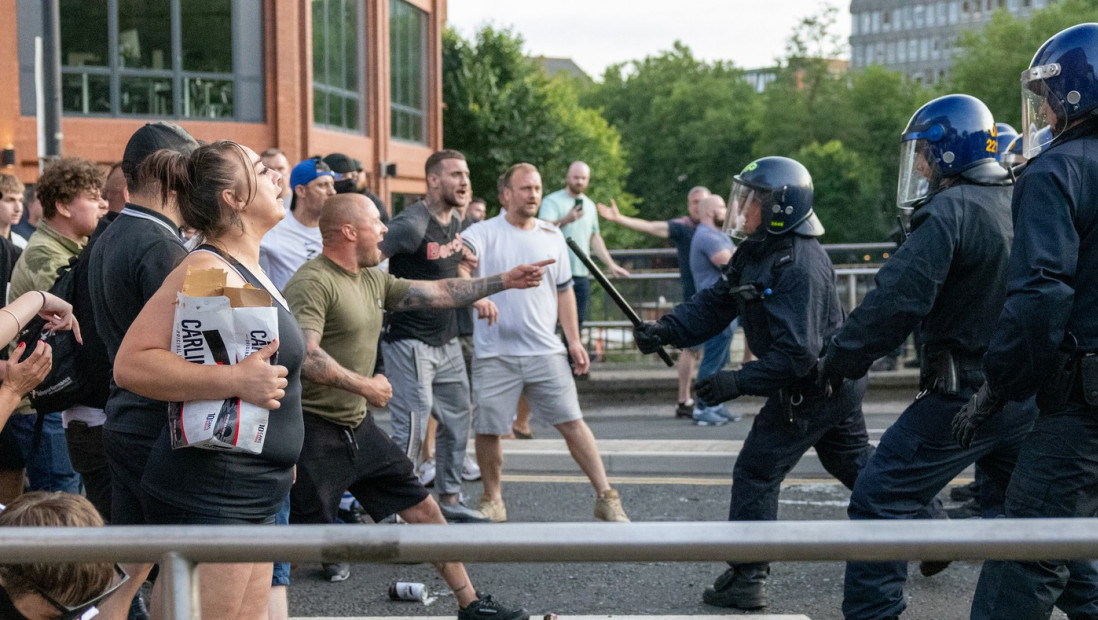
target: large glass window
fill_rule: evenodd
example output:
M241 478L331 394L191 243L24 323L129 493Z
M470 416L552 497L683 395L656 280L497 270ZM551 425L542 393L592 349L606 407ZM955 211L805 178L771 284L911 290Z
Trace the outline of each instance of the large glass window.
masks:
M365 98L360 87L364 82L360 74L364 66L362 39L365 29L361 0L312 0L314 124L358 132L363 131L364 105Z
M390 0L391 109L391 137L421 143L426 143L427 18L425 13L402 0Z
M165 118L217 119L259 122L263 120L263 77L262 0L60 0L60 14L63 111L69 115L150 116ZM20 32L32 36L41 32L41 9L34 3L19 3ZM33 98L23 99L24 113L33 113ZM21 86L28 79L33 94L33 73L21 76Z

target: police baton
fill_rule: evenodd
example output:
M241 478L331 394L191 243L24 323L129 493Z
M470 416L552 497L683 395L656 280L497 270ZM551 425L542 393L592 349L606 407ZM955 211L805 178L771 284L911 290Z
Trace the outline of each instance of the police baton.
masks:
M591 259L576 243L573 239L567 237L566 242L572 251L589 270L591 274L607 293L615 304L619 307L629 321L636 327L641 325L642 321L638 315ZM668 353L662 347L657 350L658 355L669 367L675 364Z

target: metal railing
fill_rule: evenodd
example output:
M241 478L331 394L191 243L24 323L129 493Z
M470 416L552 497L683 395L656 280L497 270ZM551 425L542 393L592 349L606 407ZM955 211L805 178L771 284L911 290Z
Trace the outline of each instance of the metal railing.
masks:
M615 250L611 252L615 260L633 269L632 277L614 280L615 286L634 307L642 319L653 320L672 310L683 298L676 251L670 248ZM867 243L863 244L828 244L823 247L833 259L841 261L835 267L837 290L848 312L856 307L873 286L873 278L879 269L880 264L897 246L893 243ZM598 284L592 282L592 300L582 334L583 341L603 355L637 360L642 357L632 344L632 327Z
M0 557L6 563L123 562L160 562L164 591L162 617L180 620L199 617L199 591L194 569L195 562L423 562L456 561L496 563L569 562L731 561L738 562L779 561L1001 560L1084 559L1098 557L1098 530L1095 519L989 520L793 521L751 522L546 523L462 524L462 536L455 538L453 526L431 525L203 526L170 526L83 528L0 528Z

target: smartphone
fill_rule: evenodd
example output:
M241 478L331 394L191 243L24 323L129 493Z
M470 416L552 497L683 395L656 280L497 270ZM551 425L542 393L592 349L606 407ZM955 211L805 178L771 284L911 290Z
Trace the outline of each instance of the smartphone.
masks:
M582 198L576 198L575 200L573 209L577 209L582 212L584 203Z

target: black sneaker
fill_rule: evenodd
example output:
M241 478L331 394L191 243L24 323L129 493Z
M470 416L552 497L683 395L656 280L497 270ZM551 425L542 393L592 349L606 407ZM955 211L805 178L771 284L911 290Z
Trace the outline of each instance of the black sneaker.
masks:
M977 518L981 517L981 508L978 500L973 499L957 507L946 509L947 518L956 520Z
M478 599L464 608L459 609L458 620L529 620L529 612L523 608L509 608L495 600L489 595L478 592Z
M945 570L952 563L949 561L921 561L919 564L920 573L925 577L931 577Z
M969 501L978 498L979 488L978 484L974 481L965 485L954 487L950 489L950 499L954 501L963 502Z
M755 610L764 608L768 606L765 587L766 583L765 574L761 571L749 576L738 574L735 568L730 568L719 577L712 586L707 587L703 593L703 601L709 605L746 610Z
M678 403L675 412L675 417L678 418L692 419L695 403L692 399L687 401Z
M138 591L132 600L128 613L127 620L149 620L149 613L140 591Z
M454 504L439 503L439 507L442 514L448 523L491 523L491 519L486 516L482 513L468 507L462 502Z
M342 582L349 578L350 572L350 567L348 563L326 563L322 565L324 579L333 582Z

